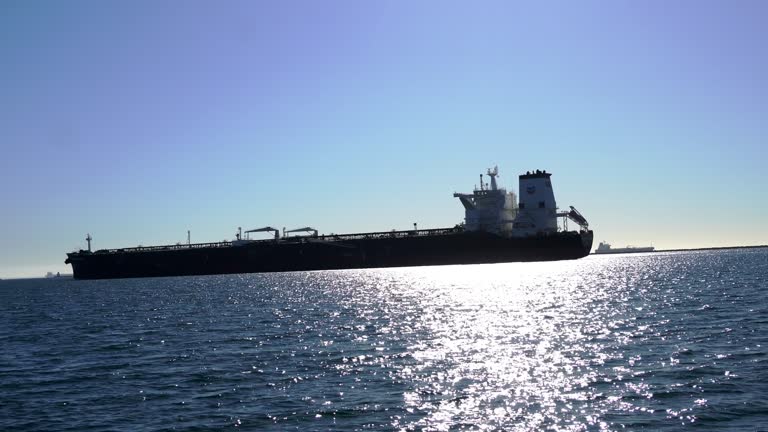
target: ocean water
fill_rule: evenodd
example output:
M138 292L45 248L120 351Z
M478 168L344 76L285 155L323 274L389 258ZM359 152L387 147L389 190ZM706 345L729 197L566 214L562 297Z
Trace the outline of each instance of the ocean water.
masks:
M71 431L239 430L280 431L436 430L585 431L610 430L768 430L768 248L587 257L578 261L173 278L91 281L53 279L0 281L0 430Z

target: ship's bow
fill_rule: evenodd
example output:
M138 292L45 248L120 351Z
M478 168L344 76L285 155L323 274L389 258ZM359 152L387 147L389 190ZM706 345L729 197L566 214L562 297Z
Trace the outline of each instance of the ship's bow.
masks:
M592 230L584 230L580 231L580 235L583 249L583 256L586 256L590 254L592 248L594 235Z

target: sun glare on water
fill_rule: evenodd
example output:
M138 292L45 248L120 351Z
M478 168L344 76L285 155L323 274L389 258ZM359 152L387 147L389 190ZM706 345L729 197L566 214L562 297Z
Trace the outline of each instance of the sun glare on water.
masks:
M605 296L621 294L621 290L595 284L597 267L589 259L576 262L532 263L399 269L380 272L381 296L395 296L392 307L405 307L399 325L407 338L409 328L417 335L409 349L414 363L399 369L400 377L415 384L403 397L408 411L427 414L411 425L442 431L460 424L492 429L501 426L526 430L553 426L576 430L586 427L599 427L600 407L588 402L597 399L597 405L612 403L595 388L594 383L602 378L600 371L608 360L622 357L617 350L623 336L616 334L626 319L622 308L608 307Z

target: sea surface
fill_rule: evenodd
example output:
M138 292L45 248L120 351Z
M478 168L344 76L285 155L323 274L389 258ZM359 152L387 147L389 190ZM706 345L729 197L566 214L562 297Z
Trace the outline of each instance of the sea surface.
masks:
M659 430L768 431L768 248L586 257L576 261L556 262L93 281L54 279L0 281L0 431L59 431L256 430L260 431L459 430L552 431Z

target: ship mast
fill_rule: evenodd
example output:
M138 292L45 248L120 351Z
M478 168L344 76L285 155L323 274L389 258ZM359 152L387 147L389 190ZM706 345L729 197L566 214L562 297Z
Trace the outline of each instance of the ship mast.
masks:
M497 187L496 178L498 174L498 166L495 166L492 171L490 168L487 171L487 175L491 177L491 190L495 190L499 189Z
M88 244L88 251L91 252L91 243L92 237L89 232L86 238L86 240Z

